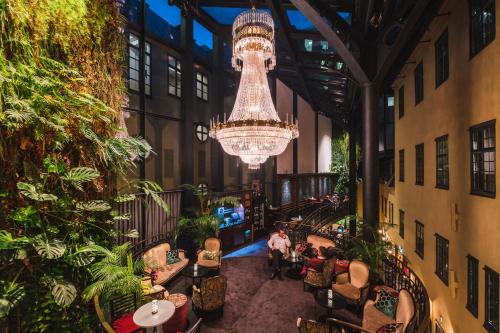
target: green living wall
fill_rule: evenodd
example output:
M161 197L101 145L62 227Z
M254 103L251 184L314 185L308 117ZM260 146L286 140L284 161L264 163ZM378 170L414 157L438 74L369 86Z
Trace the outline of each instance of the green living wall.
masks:
M0 327L2 331L19 330L25 332L92 332L96 330L96 318L88 299L91 295L87 287L97 278L90 267L99 259L98 251L119 262L121 257L105 250L114 246L114 224L128 217L117 215L116 204L134 199L134 195L117 194L111 185L116 176L135 166L136 161L149 153L150 148L144 140L126 136L118 125L124 96L123 71L124 35L120 32L122 21L116 3L112 0L0 0ZM118 285L122 276L111 276ZM152 184L142 182L152 190L156 189ZM131 231L129 236L136 237L136 233Z

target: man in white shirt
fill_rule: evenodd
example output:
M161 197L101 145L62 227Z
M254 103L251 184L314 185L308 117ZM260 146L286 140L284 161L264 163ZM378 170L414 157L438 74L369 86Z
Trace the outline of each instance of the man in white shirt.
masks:
M279 228L278 233L273 234L269 240L268 245L272 252L273 266L274 270L270 278L273 279L278 275L280 280L282 280L280 262L281 264L281 259L286 252L287 248L291 247L291 243L290 240L283 229Z

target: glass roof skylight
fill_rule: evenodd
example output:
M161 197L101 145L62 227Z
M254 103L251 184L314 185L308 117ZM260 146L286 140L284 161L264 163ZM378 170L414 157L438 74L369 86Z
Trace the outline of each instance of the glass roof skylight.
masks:
M293 9L287 9L286 12L290 25L296 30L301 31L316 31L314 25L310 22L308 18L303 15L299 10ZM351 24L352 14L348 12L338 12L338 15L345 21L349 24Z
M224 25L231 25L236 17L242 12L249 9L248 8L228 7L201 6L202 10L206 12L210 16L218 23Z

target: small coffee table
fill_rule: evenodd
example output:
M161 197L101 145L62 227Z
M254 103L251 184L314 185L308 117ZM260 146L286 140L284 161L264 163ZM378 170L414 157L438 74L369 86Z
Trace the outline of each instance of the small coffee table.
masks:
M206 268L201 266L198 266L196 272L194 269L194 265L189 265L184 269L183 274L185 278L184 283L185 281L185 285L186 293L189 295L193 294L192 293L192 285L200 286L202 278L207 276L210 271ZM187 279L191 279L193 283L189 286L187 286Z
M327 308L328 312L328 316L332 316L334 310L344 309L347 305L346 299L337 293L333 292L331 298L328 297L328 293L329 289L319 289L315 294L315 299L318 304L323 307Z
M142 328L151 329L155 332L157 331L157 327L168 321L172 317L175 312L175 306L172 302L165 300L157 301L158 307L158 311L156 314L152 314L152 302L147 303L142 306L134 312L133 317L133 322L138 326Z
M301 279L300 273L304 262L304 257L300 255L294 256L289 256L284 259L289 263L290 263L290 267L287 272L287 276L290 278L295 279Z

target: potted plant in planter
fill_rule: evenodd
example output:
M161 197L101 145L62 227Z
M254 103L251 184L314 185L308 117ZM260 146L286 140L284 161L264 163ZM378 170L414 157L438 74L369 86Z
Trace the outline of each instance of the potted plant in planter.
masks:
M232 196L227 196L219 198L215 200L211 200L212 194L205 190L192 185L182 185L186 189L193 192L199 202L199 206L195 211L193 216L184 216L180 217L175 229L173 233L175 242L181 238L186 241L189 240L193 243L195 250L193 253L189 253L190 256L195 255L198 249L202 248L205 240L210 237L218 237L219 231L219 226L220 222L219 218L212 213L213 207L230 204L235 205L239 204L239 198Z

